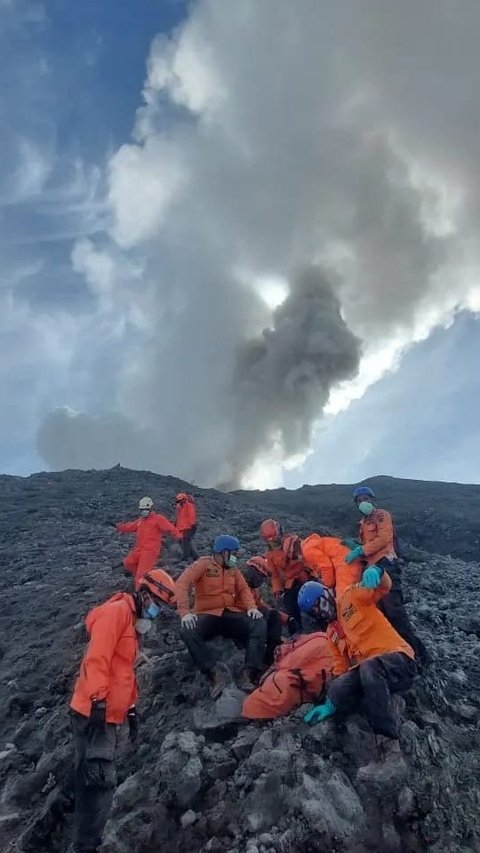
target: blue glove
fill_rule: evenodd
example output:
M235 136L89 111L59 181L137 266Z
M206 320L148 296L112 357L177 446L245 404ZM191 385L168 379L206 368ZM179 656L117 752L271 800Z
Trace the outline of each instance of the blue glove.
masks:
M336 709L334 705L328 698L325 703L314 707L304 715L304 722L309 723L321 722L334 714Z
M379 586L381 578L381 573L379 569L375 566L370 566L363 572L361 584L360 585L365 588L372 590L375 589Z
M349 564L360 557L364 554L362 545L359 545L348 553L344 559L345 563Z

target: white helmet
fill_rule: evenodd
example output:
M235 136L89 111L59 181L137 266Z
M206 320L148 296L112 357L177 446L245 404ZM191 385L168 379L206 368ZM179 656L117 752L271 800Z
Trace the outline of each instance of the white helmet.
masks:
M151 510L153 507L153 500L149 497L147 496L142 498L139 502L139 509L142 510Z

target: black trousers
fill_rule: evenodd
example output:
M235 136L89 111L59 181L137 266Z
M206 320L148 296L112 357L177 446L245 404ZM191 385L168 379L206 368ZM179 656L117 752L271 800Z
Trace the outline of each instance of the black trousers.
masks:
M273 662L275 649L281 644L282 638L282 621L279 613L276 609L261 608L261 611L265 619L267 632L266 643L266 648L264 662L266 666L270 666Z
M295 579L291 588L284 591L283 596L283 605L285 610L289 617L294 620L294 624L289 623L288 628L290 635L300 632L302 629L302 623L301 612L298 605L298 593L304 582Z
M399 723L394 712L391 695L408 689L411 685L416 670L414 661L403 653L395 652L371 658L332 681L328 689L328 697L336 707L337 715L341 718L355 711L363 711L375 733L393 738L398 738Z
M246 647L245 666L253 670L259 670L263 668L266 646L267 624L264 618L255 620L242 613L225 610L222 615L199 614L196 627L192 629L181 628L180 634L194 661L201 671L209 675L215 667L215 660L211 651L207 646L207 642L217 636L222 636L239 642Z
M390 576L392 581L392 590L377 604L378 608L388 620L395 629L409 644L413 649L417 659L421 662L427 660L427 651L422 641L417 637L412 626L406 610L403 596L401 578L401 567L397 560L391 561L385 558L378 562L378 565L384 568Z
M114 763L116 747L116 724L106 724L105 729L99 732L91 729L88 718L72 710L70 715L74 749L74 780L75 802L73 849L74 853L95 853L101 842L102 833L109 814L116 782L116 776Z
M193 544L193 540L196 534L197 530L197 526L196 524L187 530L183 531L182 545L183 555L183 559L187 561L190 560L194 561L198 559L198 552Z

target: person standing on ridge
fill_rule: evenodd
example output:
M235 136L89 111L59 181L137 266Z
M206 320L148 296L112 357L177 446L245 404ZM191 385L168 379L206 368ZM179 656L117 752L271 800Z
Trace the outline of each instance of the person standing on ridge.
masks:
M422 663L427 661L428 654L423 643L416 635L407 614L403 597L401 573L401 565L398 558L394 525L391 514L387 511L376 506L376 497L372 489L366 486L360 486L353 492L353 499L363 517L359 524L359 535L360 543L349 552L344 561L349 564L363 557L366 562L367 570L370 566L375 565L388 572L392 582L390 591L379 600L379 608L396 630L414 650L417 658Z
M302 629L301 616L297 601L298 592L302 584L308 580L310 576L307 572L301 554L294 556L291 547L293 539L291 535L284 535L280 523L273 519L266 519L261 524L260 533L267 546L267 550L264 556L271 576L271 587L276 601L282 602L284 608L291 620L289 624L289 632L292 636Z
M175 501L176 517L176 528L182 536L182 540L183 560L190 561L198 559L198 554L193 544L193 540L197 530L197 511L195 501L192 495L185 493L179 493L176 497Z
M348 588L336 603L332 593L319 582L312 581L305 584L299 592L299 606L303 611L328 623L327 633L333 658L333 680L328 684L326 700L322 704L314 706L304 717L305 722L321 721L334 714L341 718L362 708L375 734L394 740L399 738L399 723L390 695L410 689L416 670L413 649L398 633L377 607L377 603L389 593L393 582L381 566L370 566L365 570L361 583Z
M211 683L211 697L217 699L227 684L225 671L216 664L211 652L207 646L207 641L217 636L227 637L246 646L245 666L237 683L241 690L250 691L254 689L254 681L263 668L266 642L266 623L240 570L237 567L237 553L241 545L236 537L221 535L215 539L212 555L198 559L181 574L175 585L178 611L181 621L181 636L194 662ZM193 590L195 594L194 608L190 607L190 595Z
M83 658L70 705L70 715L74 746L74 777L75 799L73 853L95 853L100 845L103 831L109 813L116 780L115 775L116 727L128 721L130 741L135 742L138 734L138 721L135 705L137 694L135 664L139 649L139 638L147 632L164 607L175 607L174 580L162 569L155 569L141 578L136 593L118 593L88 613L85 622L89 637L89 643Z
M134 521L122 522L114 525L118 533L136 533L135 546L123 560L124 567L134 578L136 589L143 576L154 568L161 553L163 542L163 537L166 533L177 540L182 537L175 526L164 516L154 511L153 500L149 497L143 497L139 503L140 517Z

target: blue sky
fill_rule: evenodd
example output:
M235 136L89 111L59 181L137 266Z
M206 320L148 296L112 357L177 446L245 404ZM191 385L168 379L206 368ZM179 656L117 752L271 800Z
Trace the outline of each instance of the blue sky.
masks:
M55 0L0 0L0 263L0 395L0 471L23 474L48 467L106 467L117 462L178 475L205 484L300 485L304 482L353 481L376 474L478 482L480 255L480 182L478 176L480 10L475 0L466 0L454 18L433 0L425 0L420 14L414 0L386 0L381 19L372 0L347 0L334 6L326 0L243 0L218 0L60 3ZM315 268L314 293L305 286L305 270Z

